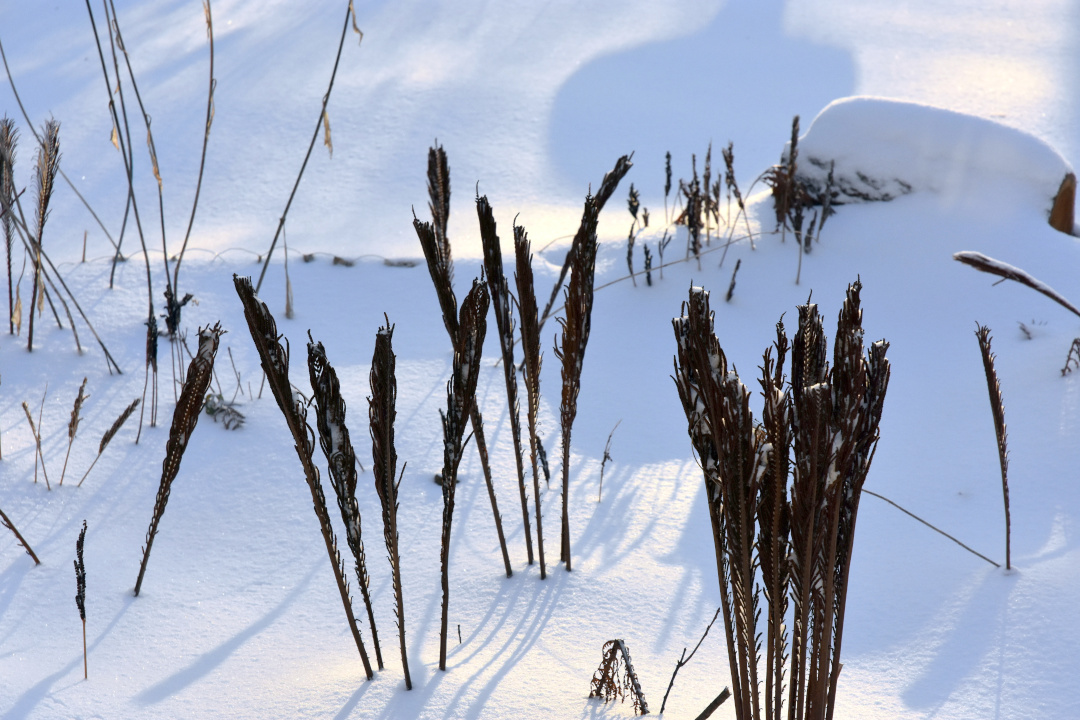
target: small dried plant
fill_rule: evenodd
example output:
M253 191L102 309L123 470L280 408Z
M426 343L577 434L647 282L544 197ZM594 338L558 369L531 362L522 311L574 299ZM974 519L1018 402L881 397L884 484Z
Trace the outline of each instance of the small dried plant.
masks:
M517 290L516 302L521 325L520 330L523 359L522 371L527 397L527 421L529 436L537 536L537 549L541 579L546 579L546 569L543 540L541 505L538 464L542 450L537 432L540 392L540 376L542 357L538 321L538 309L535 295L531 248L526 231L522 226L514 225L514 235L516 268L515 279Z
M222 331L220 322L211 327L199 328L199 347L189 366L185 382L175 409L162 470L162 474L150 525L147 532L142 561L134 591L135 596L139 596L153 542L171 492L171 487L178 473L182 458L202 410L203 401L213 373L213 367Z
M514 323L511 315L510 292L503 268L501 245L491 206L486 196L478 196L476 202L484 254L484 263L491 304L494 310L502 358L512 439L519 487L519 491L526 543L528 564L534 564L533 542L529 516L523 459L518 394L514 356Z
M445 671L448 630L449 586L449 559L451 532L458 468L463 452L465 427L475 401L475 392L480 366L482 348L486 331L486 319L489 303L488 291L480 280L474 280L472 288L462 304L459 321L460 343L455 347L452 376L447 385L447 410L442 416L444 451L442 478L443 512L441 558L442 602L439 669Z
M341 598L349 627L360 655L367 678L372 679L373 673L353 610L343 561L340 555L320 480L319 471L313 460L314 446L314 434L307 422L306 403L298 392L294 391L289 380L289 350L281 344L282 336L278 334L275 320L266 305L256 295L250 278L234 275L234 285L244 307L245 318L268 382L293 438L312 498L313 504Z
M1071 372L1074 368L1080 368L1080 338L1075 338L1072 342L1069 349L1065 363L1061 371L1062 377Z
M41 565L40 560L34 552L31 547L6 514L0 508L0 524L9 529L15 535L17 543L26 550L27 554L33 559L36 565Z
M82 624L82 628L84 659L84 679L88 679L87 649L86 636L86 610L85 605L86 583L86 573L84 559L84 544L87 525L85 519L76 544L77 557L74 564L77 588L76 601Z
M624 641L619 638L608 642L603 646L601 664L593 675L589 697L601 698L606 703L618 698L623 703L627 695L631 697L635 714L645 715L649 712L648 707L630 657L629 651Z
M369 398L369 427L372 443L373 469L376 491L381 504L385 544L392 571L395 600L395 611L399 632L399 641L406 688L411 690L412 686L406 650L404 613L397 518L399 480L396 475L397 458L395 444L396 394L396 358L392 345L393 327L387 316L385 325L377 333L369 380L372 394Z
M586 198L583 216L584 240L574 256L571 277L565 295L565 318L558 318L562 329L561 344L556 346L555 353L562 363L562 396L560 412L562 426L563 492L560 560L564 561L567 572L572 570L568 504L571 432L577 410L584 356L590 333L596 256L598 246L596 233L599 208L591 196Z
M76 486L80 487L98 460L101 456L111 440L131 415L140 403L140 399L136 397L117 418L112 425L104 434L100 442L98 453Z
M1011 569L1011 522L1008 481L1007 477L1008 465L1007 432L1004 414L1004 406L999 379L994 364L995 356L991 350L991 336L989 327L978 325L975 333L979 344L988 390L995 430L1002 484L1005 519L1005 548L1006 570Z
M84 377L73 405L68 428L68 432L69 442L61 475L59 485L62 485L70 455L71 448L77 432L80 419L81 406L87 397L84 393L87 381L87 377Z
M340 384L335 371L328 361L322 343L311 341L308 345L308 368L315 406L320 445L327 460L332 484L346 532L347 543L353 555L357 581L367 611L378 668L384 669L370 592L370 579L366 565L366 557L362 537L361 517L356 496L357 474L357 462L349 431L345 421L346 406L340 392Z
M204 412L216 423L220 421L226 430L236 430L241 428L246 420L246 416L236 407L235 401L225 399L222 393L214 392L209 392L206 397L204 403Z

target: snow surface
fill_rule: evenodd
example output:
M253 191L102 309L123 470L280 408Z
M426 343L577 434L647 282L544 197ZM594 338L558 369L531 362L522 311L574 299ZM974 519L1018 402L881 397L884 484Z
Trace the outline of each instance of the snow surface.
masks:
M776 320L814 293L831 336L847 282L861 276L867 339L888 338L892 378L867 489L883 494L1000 562L1005 552L1000 477L975 325L992 327L1009 431L1014 571L997 570L874 497L862 498L848 601L837 718L1080 718L1080 631L1073 619L1080 586L1080 442L1080 375L1059 373L1078 325L1070 312L1018 283L1001 283L951 259L958 250L977 251L1023 270L1077 302L1078 241L1048 228L1045 204L1021 175L986 176L959 162L963 203L937 192L839 209L795 279L796 247L773 234L771 203L754 202L756 251L740 241L720 263L715 240L701 263L672 264L652 284L619 282L598 291L573 440L570 503L574 573L557 565L559 483L543 491L548 580L526 563L497 339L490 332L478 387L515 576L505 578L479 462L470 446L462 461L452 548L448 671L438 672L440 488L431 481L442 461L439 415L452 358L426 267L390 267L369 256L352 267L331 264L329 255L420 257L409 206L426 216L425 152L436 136L449 153L453 186L451 225L459 297L482 264L471 199L477 180L494 207L506 251L515 214L533 238L538 295L555 281L569 235L578 227L582 198L622 152L636 149L635 166L601 216L597 285L625 275L626 191L633 181L653 219L639 241L654 248L663 231L663 151L673 151L675 178L689 176L689 153L733 139L741 184L780 156L793 113L809 119L836 98L867 93L938 105L1006 122L1050 142L1074 164L1079 150L1076 5L1065 0L997 3L690 2L673 9L653 3L357 3L364 44L349 34L330 108L335 157L318 145L289 217L290 275L297 316L284 319L285 282L279 254L261 291L293 349L293 382L307 387L302 349L309 329L339 373L357 456L369 466L365 402L373 337L389 313L398 360L397 450L405 469L398 514L412 692L406 692L395 648L390 570L379 549L380 511L370 471L360 476L358 492L386 670L365 682L288 431L261 377L231 275L257 274L317 117L346 3L215 2L217 101L203 196L179 286L199 301L183 310L184 329L222 322L215 389L230 397L239 371L246 425L231 432L204 416L190 438L138 599L131 594L154 501L175 397L163 341L159 422L135 446L136 416L118 433L80 489L73 482L94 459L101 435L142 388L146 272L138 255L118 267L116 288L108 290L108 243L68 189L58 192L45 242L125 374L108 376L101 353L83 331L84 354L44 315L29 356L23 338L0 340L0 504L44 562L38 568L0 528L0 715L6 717L467 718L626 717L631 708L586 699L604 641L624 638L654 713L682 650L696 643L719 602L705 493L671 375L675 341L670 324L692 284L711 289L720 344L750 386ZM0 7L0 38L31 118L61 120L62 165L116 234L126 192L86 18L72 6L19 3ZM118 2L123 30L151 113L164 176L170 253L187 226L205 109L206 41L198 2ZM729 682L722 631L715 626L671 691L666 716L693 717ZM559 374L548 321L540 416L554 477L559 476ZM82 519L86 520L88 681L84 682L72 562ZM53 490L33 482L35 450L20 403L36 408L48 385L40 428ZM85 375L89 394L63 487L56 487L72 401ZM596 499L605 441L617 421L601 500ZM24 141L16 172L28 185L32 153ZM156 293L164 286L161 252L151 254ZM742 261L732 301L722 302L736 259ZM939 141L908 125L908 146ZM0 105L27 130L6 87ZM153 198L153 179L143 164L139 193ZM665 259L682 258L686 236L678 235ZM1025 150L1013 132L999 146L1007 153ZM960 131L983 132L982 122L957 119ZM144 201L144 226L157 227L152 203ZM574 107L588 132L573 133ZM88 263L77 262L88 230ZM713 717L733 718L730 702Z

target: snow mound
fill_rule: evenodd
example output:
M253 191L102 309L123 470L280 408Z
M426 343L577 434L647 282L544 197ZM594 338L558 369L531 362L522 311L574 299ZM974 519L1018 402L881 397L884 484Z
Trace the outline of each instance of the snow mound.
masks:
M832 102L820 112L799 142L797 178L817 197L826 185L828 173L833 167L836 202L887 201L908 193L929 191L954 199L984 191L989 181L1038 199L1049 209L1066 175L1073 171L1070 165L1053 147L1033 135L987 119L927 105L875 97L847 97ZM784 149L784 162L790 150L790 142Z

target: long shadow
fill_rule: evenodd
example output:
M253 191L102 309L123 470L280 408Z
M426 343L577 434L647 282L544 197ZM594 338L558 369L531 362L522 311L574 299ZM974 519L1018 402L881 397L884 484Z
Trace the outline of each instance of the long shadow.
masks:
M700 173L707 143L715 142L714 173L721 164L718 147L734 140L736 165L742 183L744 172L751 179L777 161L789 135L792 115L801 114L803 129L828 102L852 93L855 86L854 62L848 52L787 35L783 27L784 0L729 0L715 17L694 34L615 52L587 63L559 89L551 114L548 137L550 157L569 187L584 187L599 168L609 168L613 159L632 149L639 183L653 197L663 185L665 152L672 151L675 176L689 177L689 153L697 153Z
M174 695L212 672L249 640L267 628L281 616L300 596L307 587L314 576L321 568L323 564L316 564L292 590L273 609L225 642L203 654L187 667L162 680L138 694L135 699L144 705L155 704Z

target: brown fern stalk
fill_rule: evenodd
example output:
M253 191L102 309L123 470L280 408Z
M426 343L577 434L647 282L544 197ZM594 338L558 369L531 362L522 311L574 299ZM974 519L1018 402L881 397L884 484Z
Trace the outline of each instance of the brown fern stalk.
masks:
M370 593L370 579L366 565L366 557L362 537L361 515L356 497L357 463L346 422L346 406L340 392L340 385L335 371L326 358L325 349L321 342L308 342L308 368L316 409L316 420L320 445L327 460L332 484L346 532L347 543L353 555L357 580L368 616L378 669L384 669Z
M591 681L590 697L597 697L609 702L617 698L623 703L628 693L631 697L635 714L645 715L649 713L648 707L630 657L628 647L621 638L606 642L602 650L602 661Z
M28 334L28 350L32 350L34 326L34 309L39 303L39 292L45 292L41 278L42 270L41 245L43 241L43 229L49 214L49 207L60 159L59 142L59 121L49 120L42 129L42 140L39 146L35 176L37 190L36 221L36 243L37 251L34 258L34 278L32 288Z
M445 327L455 352L459 343L458 312L456 297L453 290L453 267L450 243L446 235L446 224L449 213L449 173L445 153L441 147L429 149L429 168L428 172L429 206L433 216L433 223L422 222L414 216L413 224L423 249L432 281L436 291ZM478 407L474 403L470 418L490 501L507 577L513 575L495 492L484 433L482 417Z
M563 468L563 492L560 558L568 572L572 570L568 504L571 432L576 413L585 351L590 334L596 257L598 246L596 234L599 208L592 196L587 196L583 215L584 241L574 255L570 280L565 295L565 318L558 319L562 329L561 345L556 345L555 354L562 362L562 398L560 408L562 432Z
M310 490L314 507L342 601L350 630L361 657L367 678L372 680L373 674L357 621L354 617L344 564L340 556L319 476L319 471L313 460L314 446L314 434L307 423L305 403L300 394L295 394L289 381L289 353L287 347L282 347L274 318L267 307L256 295L250 278L234 275L234 285L244 307L245 318L269 385L288 426Z
M213 372L213 366L222 330L218 322L212 327L199 328L199 347L189 366L187 376L174 412L162 470L162 474L151 522L147 533L143 556L134 592L135 596L139 596L153 542L171 492L171 487L178 473L183 455L201 413L204 400Z
M392 345L393 326L386 317L386 324L377 333L369 380L372 394L369 398L369 426L372 444L375 487L381 504L385 544L392 571L401 657L407 691L412 688L405 642L405 626L398 532L397 528L398 488L396 477L397 458L394 439L394 427L396 415L396 358Z
M15 228L12 210L15 198L13 172L18 135L18 130L13 121L5 115L0 121L0 224L3 230L6 252L9 304L9 334L14 334L14 307L13 284L11 259Z
M503 268L501 245L491 207L486 196L478 197L476 202L484 254L484 260L491 303L494 310L499 338L506 388L511 431L515 458L526 543L528 563L533 565L534 557L523 462L518 394L514 356L514 325L510 308L510 294Z
M442 603L439 669L445 671L448 630L449 586L449 559L451 532L458 468L463 452L463 439L466 423L475 400L475 393L486 327L486 318L490 298L482 281L474 280L472 288L463 302L459 317L460 342L455 349L452 376L447 385L447 411L442 416L444 443L444 457L442 474L443 514L441 556Z
M1007 433L1004 415L1004 406L1000 384L994 364L995 356L991 351L991 340L990 329L986 326L978 326L976 332L984 367L995 430L1002 482L1005 517L1005 540L1006 570L1011 569L1011 522L1008 483L1007 479L1008 463Z
M524 228L515 224L514 235L516 266L515 280L517 289L516 303L521 324L520 328L523 363L522 367L527 399L527 415L533 483L538 556L541 579L546 579L546 568L543 541L540 484L539 484L537 423L539 408L540 386L540 374L542 359L538 321L538 313L534 286L530 243Z
M17 529L14 524L6 514L0 508L0 524L9 529L15 535L17 543L22 546L34 561L36 566L41 564L39 559L23 536Z
M67 450L59 484L62 485L70 455L71 448L76 435L80 419L81 407L87 396L84 394L87 378L84 377L74 403L68 427L69 443Z
M539 319L539 330L542 330L545 323L551 312L560 290L579 250L586 241L589 235L589 225L590 221L586 212L583 217L565 258L558 278L553 288L548 302ZM619 183L627 173L633 165L631 161L632 154L619 157L612 171L604 175L598 190L591 198L597 215L604 207L617 188Z
M98 453L76 486L80 487L100 457L111 440L131 415L140 403L140 399L136 398L117 418L109 429L105 433L100 441Z

